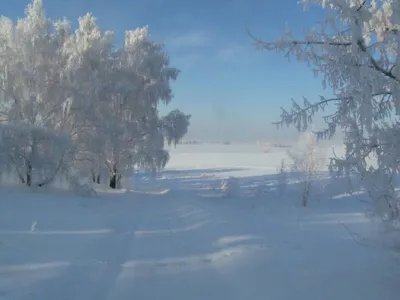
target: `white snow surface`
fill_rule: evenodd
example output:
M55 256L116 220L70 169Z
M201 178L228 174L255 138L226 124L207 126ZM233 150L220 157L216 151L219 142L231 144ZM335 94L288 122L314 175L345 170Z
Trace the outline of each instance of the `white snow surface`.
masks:
M324 182L317 183L318 189L307 208L301 207L297 183L291 183L282 198L275 190L276 170L286 152L275 150L265 154L255 145L179 145L171 154L171 162L155 181L149 180L145 174L139 174L132 179L130 188L117 192L103 191L95 198L81 198L53 191L30 191L14 188L0 188L0 299L74 300L143 299L272 299L336 300L340 299L385 300L400 299L400 257L395 247L377 225L365 216L368 197L360 193L349 197L340 181L321 192ZM220 181L231 176L238 177L241 190L240 197L221 197Z

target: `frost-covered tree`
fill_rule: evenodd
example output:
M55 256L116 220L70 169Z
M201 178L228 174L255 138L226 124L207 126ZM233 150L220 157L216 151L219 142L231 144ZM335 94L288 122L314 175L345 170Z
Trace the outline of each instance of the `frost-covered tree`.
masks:
M308 202L311 192L313 184L318 178L319 174L321 170L324 165L325 159L324 153L318 145L316 137L312 132L306 132L300 135L298 144L295 150L289 150L288 155L292 161L292 171L298 174L302 187L302 202L303 206L307 206Z
M179 72L174 68L169 67L169 61L161 45L155 43L150 40L147 27L131 31L127 31L125 35L125 42L124 47L112 53L108 63L109 80L106 81L99 100L94 108L94 126L102 139L104 162L110 174L110 187L114 188L119 187L120 178L131 174L135 166L153 170L163 168L168 160L168 154L164 149L164 137L170 142L177 142L186 134L189 124L189 117L179 111L173 112L162 119L158 114L157 106L160 102L168 105L172 98L172 92L170 86L170 81L175 80Z
M64 113L62 108L67 99L67 90L63 76L63 71L65 64L65 58L59 50L63 45L65 41L62 35L62 26L57 22L52 23L45 17L41 0L34 0L26 9L26 15L15 24L9 19L2 17L0 23L0 116L3 150L9 162L14 168L21 181L29 186L34 185L44 185L52 181L57 173L64 168L71 149L68 137L64 134L68 121L68 116Z
M153 124L152 134L145 134L144 138L148 141L142 144L143 146L137 152L137 157L134 164L141 169L143 169L151 171L154 177L157 171L164 168L169 159L169 153L164 149L165 141L170 147L173 143L175 146L186 135L190 121L191 116L186 114L176 109L166 115L158 119L158 123Z
M73 33L68 20L51 20L45 16L42 0L33 0L26 8L25 17L15 23L3 16L0 21L0 164L6 166L8 171L12 170L25 185L43 186L49 184L58 176L64 176L73 186L80 182L79 178L86 177L100 183L105 177L112 188L119 187L120 177L131 174L135 167L155 169L163 168L168 160L168 153L164 149L164 141L176 143L187 133L190 117L177 110L164 117L158 115L158 106L161 102L166 105L172 100L171 81L176 79L179 71L169 66L169 60L161 45L153 42L150 38L147 27L126 31L124 44L121 48L114 46L114 32L101 29L92 13L78 19L78 27Z
M161 128L162 132L168 143L168 145L174 144L175 146L187 133L190 119L190 115L187 115L176 109L175 109L161 119L159 128Z
M400 97L400 69L398 64L400 49L400 17L399 0L303 0L299 1L306 6L317 5L323 8L327 18L305 33L304 37L298 39L288 29L279 41L267 42L256 39L257 47L264 50L281 52L288 56L307 63L315 74L321 76L323 86L333 91L334 97L321 97L317 100L304 99L304 104L293 103L291 110L283 110L279 124L293 124L301 131L306 131L316 112L328 108L329 112L324 118L327 125L326 130L317 133L319 138L331 138L337 129L345 133L346 156L332 160L335 169L340 171L359 174L362 178L375 203L381 208L383 218L392 222L400 218L399 198L395 192L395 181L400 159L399 127ZM377 163L371 164L371 158Z

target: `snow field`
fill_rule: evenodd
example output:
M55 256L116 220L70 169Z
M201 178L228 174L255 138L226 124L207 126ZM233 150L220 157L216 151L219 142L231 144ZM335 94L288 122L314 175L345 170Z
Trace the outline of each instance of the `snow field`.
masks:
M131 186L119 193L104 191L94 198L82 198L40 191L33 192L2 187L0 196L0 299L173 299L399 299L400 257L384 240L378 238L379 228L366 217L367 199L363 194L350 196L345 194L343 185L339 182L328 197L321 192L315 193L308 208L301 207L298 185L294 180L282 197L275 191L276 171L285 152L258 153L254 146L214 145L189 146L181 145L171 153L172 158L167 170L159 174L156 181L150 181L145 173L132 177ZM238 177L241 191L240 197L221 197L221 181L231 176ZM254 192L260 186L266 187L263 194Z

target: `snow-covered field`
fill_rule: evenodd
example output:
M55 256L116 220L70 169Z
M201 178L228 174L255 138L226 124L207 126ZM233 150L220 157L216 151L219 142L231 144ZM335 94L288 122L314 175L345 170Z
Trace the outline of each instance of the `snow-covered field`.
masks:
M283 197L276 192L276 170L286 153L275 150L265 154L254 145L182 145L171 151L172 157L167 169L154 182L139 174L133 178L129 189L119 192L104 192L97 198L80 198L62 194L31 192L9 188L0 188L0 299L74 300L139 299L302 299L398 300L400 296L400 258L389 239L378 238L380 229L364 216L367 198L363 195L348 196L344 193L345 185L340 182L314 194L308 208L301 207L297 183L290 184ZM232 198L221 197L220 187L221 179L233 176L240 178L241 196ZM319 182L318 188L325 186L325 182Z

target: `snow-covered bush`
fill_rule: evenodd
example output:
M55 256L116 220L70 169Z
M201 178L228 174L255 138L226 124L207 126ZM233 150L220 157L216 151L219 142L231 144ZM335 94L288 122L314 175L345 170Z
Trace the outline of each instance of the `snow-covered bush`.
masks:
M52 20L46 17L41 0L33 0L26 9L25 16L14 23L6 17L0 18L0 122L1 130L0 163L8 166L7 172L15 172L21 182L27 185L43 186L49 184L58 176L65 176L67 171L74 176L74 186L80 182L79 177L89 178L97 183L107 182L111 188L120 188L122 177L131 175L135 169L150 169L154 172L166 166L169 156L164 147L164 141L176 144L187 133L190 117L178 110L174 110L166 116L159 115L158 104L168 105L172 99L171 82L177 78L179 70L170 66L168 56L161 45L152 41L146 27L126 31L123 45L117 48L114 43L114 32L101 29L93 15L88 14L78 19L78 28L73 32L68 20Z
M314 181L318 179L321 169L324 165L325 159L324 153L318 146L317 140L315 135L311 132L307 132L300 135L298 145L295 151L289 149L288 154L292 161L292 171L298 174L300 181L302 185L302 202L303 206L307 206L310 195Z
M298 38L289 30L276 42L266 42L254 38L258 48L264 50L278 52L308 64L316 76L322 78L322 85L332 97L320 97L316 100L304 99L302 105L294 101L291 110L283 110L278 125L295 125L299 131L306 131L317 112L322 111L328 107L329 111L324 118L327 129L317 132L318 138L331 138L337 130L343 131L345 138L346 152L343 157L334 157L332 161L333 169L338 172L358 175L362 180L366 189L378 207L386 206L385 212L377 212L384 219L393 224L400 218L399 207L400 198L395 191L399 169L400 155L400 70L399 65L400 33L400 17L399 2L391 0L302 0L301 3L307 6L317 5L326 11L326 19L307 31L303 38Z
M230 177L226 179L224 179L222 180L221 185L221 190L224 196L229 197L235 197L240 195L240 188L239 179L235 177Z

